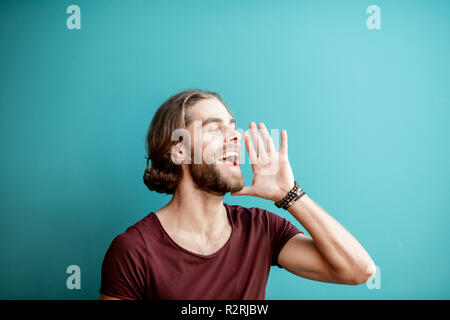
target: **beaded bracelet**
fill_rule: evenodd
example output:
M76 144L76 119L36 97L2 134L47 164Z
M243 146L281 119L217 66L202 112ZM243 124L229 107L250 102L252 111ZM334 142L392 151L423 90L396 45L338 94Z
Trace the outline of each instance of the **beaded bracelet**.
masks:
M295 197L297 193L300 188L298 183L295 180L294 182L294 186L288 193L284 198L277 202L275 202L275 205L280 208L284 207L287 204Z
M296 201L302 197L302 196L306 194L305 193L302 189L301 191L297 196L297 197L290 201L283 209L287 209L289 207Z
M294 180L294 186L288 193L284 198L277 202L275 202L275 205L279 208L287 209L290 206L296 201L302 197L305 193L300 187L298 183Z

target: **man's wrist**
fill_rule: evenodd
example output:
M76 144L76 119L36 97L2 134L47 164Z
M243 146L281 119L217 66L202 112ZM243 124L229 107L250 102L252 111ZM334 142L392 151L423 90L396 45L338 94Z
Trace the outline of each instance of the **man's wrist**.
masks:
M279 207L277 208L282 208L286 210L295 202L306 194L305 193L299 186L298 182L294 181L294 186L287 193L284 197L279 200L275 202L275 206Z
M280 192L278 194L274 199L273 201L276 202L278 202L282 200L293 188L295 184L295 182L293 181L290 183L285 187L281 188Z

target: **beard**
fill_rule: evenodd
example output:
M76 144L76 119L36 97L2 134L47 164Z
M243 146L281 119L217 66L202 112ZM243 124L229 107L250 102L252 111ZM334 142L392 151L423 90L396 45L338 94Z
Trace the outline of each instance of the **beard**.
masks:
M240 170L227 170L224 165L222 171L218 164L207 164L202 162L201 164L189 164L189 170L194 182L198 187L200 189L216 195L224 195L228 192L233 192L240 191L244 187L245 183L244 179Z

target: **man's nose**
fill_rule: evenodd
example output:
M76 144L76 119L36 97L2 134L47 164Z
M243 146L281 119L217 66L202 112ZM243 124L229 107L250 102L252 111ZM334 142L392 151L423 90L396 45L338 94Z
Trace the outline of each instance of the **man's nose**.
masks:
M234 129L230 129L226 130L226 142L239 142L241 138L241 136L240 132Z

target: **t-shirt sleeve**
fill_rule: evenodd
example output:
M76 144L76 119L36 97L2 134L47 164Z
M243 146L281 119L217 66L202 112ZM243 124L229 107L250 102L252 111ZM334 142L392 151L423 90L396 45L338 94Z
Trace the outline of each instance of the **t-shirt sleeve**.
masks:
M286 243L290 239L294 236L299 233L304 234L299 229L288 220L276 214L269 211L266 211L268 215L269 226L270 230L270 237L272 253L272 261L271 265L283 268L282 266L278 264L278 258L279 254Z
M102 294L126 300L142 300L145 294L146 272L146 248L144 240L138 230L134 227L129 227L127 231L115 237L105 255L102 266L101 275L101 287L99 291Z

